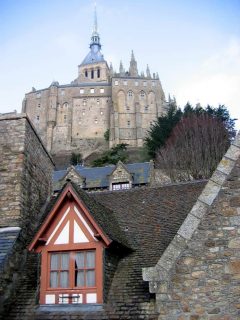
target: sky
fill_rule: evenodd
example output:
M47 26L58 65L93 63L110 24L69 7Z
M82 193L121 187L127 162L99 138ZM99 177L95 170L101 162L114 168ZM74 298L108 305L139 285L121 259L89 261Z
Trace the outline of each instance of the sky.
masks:
M240 118L240 0L204 0L200 1L192 0L123 0L119 1L109 0L97 0L97 7L98 23L104 57L108 62L112 62L114 69L118 71L120 59L123 63L126 70L129 66L130 56L133 49L138 65L139 72L145 71L148 63L151 72L158 72L166 97L175 95L178 106L183 107L188 101L193 104L199 103L203 106L209 104L216 108L219 104L224 104L228 109L232 118ZM88 53L93 23L94 0L0 0L0 113L9 112L16 110L20 113L23 96L34 87L38 90L48 87L52 81L57 81L61 84L68 84L77 77L77 67ZM240 130L240 119L235 127Z

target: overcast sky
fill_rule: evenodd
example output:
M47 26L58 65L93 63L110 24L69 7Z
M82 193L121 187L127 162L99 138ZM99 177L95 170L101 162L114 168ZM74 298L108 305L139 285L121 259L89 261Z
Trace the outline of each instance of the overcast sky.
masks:
M165 94L175 95L179 106L183 106L188 102L214 105L224 104L229 108L231 117L240 118L240 0L136 0L97 0L98 22L102 45L102 51L106 60L113 63L114 68L118 70L121 59L125 68L129 67L130 54L133 48L138 65L139 71L145 71L148 63L152 72L158 72ZM77 77L77 67L88 53L93 21L94 0L0 0L0 112L21 111L21 104L25 93L30 91L33 86L37 89L47 88L53 80L57 81L61 84L68 84Z

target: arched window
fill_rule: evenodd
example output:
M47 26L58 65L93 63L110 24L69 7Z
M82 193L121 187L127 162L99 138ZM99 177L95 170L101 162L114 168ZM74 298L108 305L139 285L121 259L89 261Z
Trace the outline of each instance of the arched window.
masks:
M128 96L129 98L133 97L133 91L129 90L131 91L128 91Z

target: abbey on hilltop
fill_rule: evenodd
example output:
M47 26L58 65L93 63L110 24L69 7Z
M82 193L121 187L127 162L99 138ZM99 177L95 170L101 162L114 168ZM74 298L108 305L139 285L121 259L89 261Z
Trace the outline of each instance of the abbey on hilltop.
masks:
M164 93L157 73L151 74L148 65L145 73L139 73L133 51L132 50L129 70L125 70L121 61L118 73L114 71L112 65L109 66L101 51L100 37L98 32L96 10L95 13L94 26L91 38L90 51L78 67L78 77L69 84L61 85L54 80L48 88L37 90L32 87L32 91L26 94L23 103L22 111L28 115L51 154L57 154L63 151L69 151L80 150L83 155L87 155L105 143L104 134L109 129L109 148L120 143L125 143L133 147L139 147L143 145L145 135L154 120L166 110L168 106L165 100Z

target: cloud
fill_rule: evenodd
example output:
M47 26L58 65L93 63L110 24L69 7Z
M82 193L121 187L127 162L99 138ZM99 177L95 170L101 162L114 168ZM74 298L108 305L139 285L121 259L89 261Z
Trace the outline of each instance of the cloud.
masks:
M182 106L188 101L194 104L200 102L203 106L209 104L214 106L218 106L218 104L225 104L229 109L231 117L239 119L237 123L237 128L240 129L240 111L239 105L240 103L240 39L235 37L230 39L227 45L221 51L214 55L209 57L203 61L199 68L192 73L188 78L176 87L176 96L178 104Z

